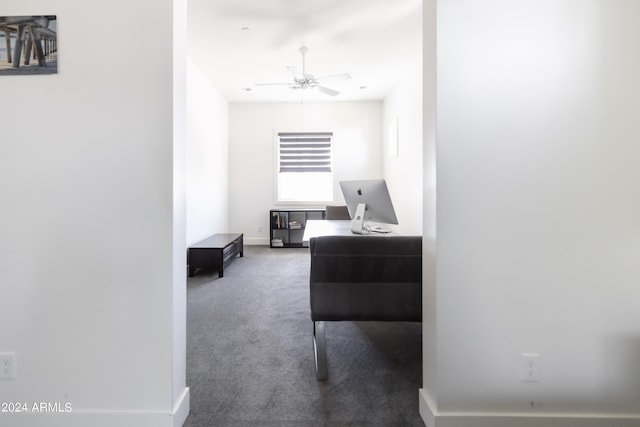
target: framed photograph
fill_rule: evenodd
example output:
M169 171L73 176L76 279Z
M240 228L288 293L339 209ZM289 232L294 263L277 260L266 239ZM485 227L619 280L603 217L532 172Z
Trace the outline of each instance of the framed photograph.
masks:
M0 16L0 75L19 75L52 74L57 73L58 48L57 41L57 15L43 15L41 16Z

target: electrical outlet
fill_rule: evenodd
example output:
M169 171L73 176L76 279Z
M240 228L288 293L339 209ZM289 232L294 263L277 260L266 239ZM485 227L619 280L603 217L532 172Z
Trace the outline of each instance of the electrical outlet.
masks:
M257 225L257 232L262 232L262 225Z
M15 353L0 353L0 380L5 379L15 379Z
M533 410L539 410L543 408L543 403L536 401L531 401L527 403L527 405L528 409Z
M522 353L520 361L520 378L522 382L526 382L535 383L540 382L540 355L536 353Z

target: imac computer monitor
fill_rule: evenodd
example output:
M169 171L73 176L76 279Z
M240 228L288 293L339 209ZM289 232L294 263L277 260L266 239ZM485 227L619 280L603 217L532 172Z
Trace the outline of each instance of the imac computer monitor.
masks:
M351 231L360 234L366 233L369 231L386 231L386 230L375 228L371 228L365 223L372 222L391 224L398 224L398 222L391 200L385 180L381 179L369 180L341 181L340 184L352 221Z

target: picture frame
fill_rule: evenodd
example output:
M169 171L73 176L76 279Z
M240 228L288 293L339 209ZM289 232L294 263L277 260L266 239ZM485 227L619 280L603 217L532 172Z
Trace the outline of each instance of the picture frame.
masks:
M0 16L0 75L21 75L54 74L58 73L57 15L25 16Z

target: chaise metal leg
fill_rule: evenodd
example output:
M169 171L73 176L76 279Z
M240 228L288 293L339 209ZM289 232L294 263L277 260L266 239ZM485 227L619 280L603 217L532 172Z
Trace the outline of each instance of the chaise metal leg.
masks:
M314 321L313 329L313 337L315 364L317 381L323 381L327 379L328 375L327 370L326 349L326 345L324 325L324 321Z

